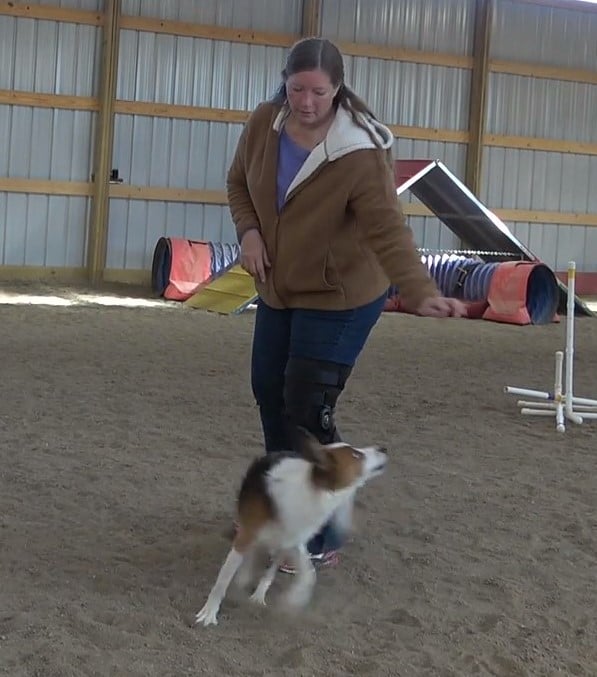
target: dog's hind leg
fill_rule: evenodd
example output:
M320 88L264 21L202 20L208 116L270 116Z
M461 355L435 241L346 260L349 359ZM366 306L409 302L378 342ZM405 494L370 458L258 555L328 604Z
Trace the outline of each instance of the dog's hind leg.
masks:
M257 604L265 605L265 597L275 578L278 568L284 560L285 552L284 550L275 552L268 567L258 584L250 599Z
M309 602L316 579L316 572L306 547L304 544L297 548L297 556L296 560L297 566L297 575L295 583L289 588L285 596L285 601L288 606L295 608L304 606Z
M205 626L212 624L217 624L217 615L222 601L233 578L244 559L244 555L234 547L231 548L221 568L215 583L203 608L196 614L195 621L196 624L201 623Z

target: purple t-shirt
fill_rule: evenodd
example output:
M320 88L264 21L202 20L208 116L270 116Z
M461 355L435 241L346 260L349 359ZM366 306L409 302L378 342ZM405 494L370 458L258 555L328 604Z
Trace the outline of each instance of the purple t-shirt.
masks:
M278 158L277 187L277 201L278 213L282 208L285 201L285 196L289 186L311 152L294 143L283 128L280 138Z

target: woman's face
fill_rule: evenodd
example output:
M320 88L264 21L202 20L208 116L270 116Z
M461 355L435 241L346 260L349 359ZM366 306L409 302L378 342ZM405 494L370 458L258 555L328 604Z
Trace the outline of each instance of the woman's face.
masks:
M300 124L307 126L316 126L327 119L332 108L333 100L338 90L332 83L327 73L318 69L296 73L288 77L286 83L286 89L288 104L293 115Z

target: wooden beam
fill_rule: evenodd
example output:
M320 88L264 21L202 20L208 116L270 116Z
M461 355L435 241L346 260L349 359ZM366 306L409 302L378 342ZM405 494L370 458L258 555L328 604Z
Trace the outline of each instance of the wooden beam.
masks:
M291 47L302 35L242 29L235 29L226 27L135 16L121 16L121 28L133 30L239 43L254 44L276 47ZM356 56L460 68L472 68L472 61L471 57L445 53L428 52L420 50L383 45L367 44L345 41L334 41L344 54Z
M15 90L8 90L0 89L0 104L42 108L75 110L88 111L96 111L100 108L97 98L90 97L49 94Z
M160 186L138 186L122 184L112 184L109 188L109 195L113 198L154 201L173 202L194 203L223 205L227 204L227 196L226 191L222 190L189 189L164 187Z
M454 54L432 52L393 46L334 40L335 43L344 55L356 56L394 61L401 61L421 64L468 69L472 68L473 62L471 57Z
M9 177L0 177L0 192L24 194L72 196L79 197L88 197L92 195L93 191L93 184L86 182L63 181L32 179Z
M319 36L321 33L321 0L303 0L303 6L301 30L301 36L308 37Z
M578 0L518 0L518 2L545 7L552 7L558 9L563 9L575 12L579 11L591 13L597 13L597 6L588 2L581 2Z
M597 227L597 214L580 213L572 212L559 212L532 210L511 209L494 209L493 211L502 221L521 222L526 222L538 224L551 224L569 226Z
M94 186L87 258L90 283L95 286L101 283L106 262L109 209L109 180L112 159L114 128L114 103L116 91L121 4L121 0L106 0L106 20L102 35L102 54L99 117L96 134L94 160Z
M481 186L483 146L486 112L486 96L488 77L488 66L493 0L478 0L475 7L473 50L473 67L471 81L469 109L469 140L466 160L465 183L474 194L479 194Z
M552 152L568 154L590 155L592 156L597 155L597 143L582 142L576 141L534 137L530 137L507 135L485 134L483 140L485 146Z
M254 44L278 47L287 47L293 44L300 36L291 34L261 31L255 31L251 29L239 29L220 26L170 20L163 20L158 18L123 15L121 19L121 29L133 30L156 33L240 43Z
M10 16L20 18L26 18L99 26L103 25L103 14L91 11L51 6L26 2L20 2L17 0L0 0L0 15Z
M251 112L242 110L221 109L173 104L165 104L139 101L117 100L114 105L114 112L124 114L178 119L243 124L248 118Z
M493 72L510 74L533 78L539 78L589 84L597 85L597 70L574 69L566 67L551 66L538 63L522 62L515 62L493 59L489 63L489 70Z
M0 281L36 282L80 283L86 282L86 270L83 266L79 268L73 267L31 266L22 266L0 265Z
M111 269L109 268L105 270L104 278L104 282L128 285L151 287L152 285L152 273L151 269Z
M434 128L416 127L387 124L387 126L395 137L400 138L418 140L434 141L452 143L467 143L469 138L469 131Z
M88 279L88 271L86 267L23 266L12 265L0 266L0 282L37 282L63 284L75 284L84 286ZM128 285L151 287L151 279L152 275L150 269L113 269L107 268L104 275L104 282Z
M109 184L109 198L196 204L228 205L226 190L189 189L160 186L139 186L123 184ZM92 196L96 186L93 183L12 178L0 178L0 192L28 194L86 197ZM597 214L516 209L498 209L491 209L503 221L593 227L597 227ZM435 216L423 203L403 201L403 212L408 216Z

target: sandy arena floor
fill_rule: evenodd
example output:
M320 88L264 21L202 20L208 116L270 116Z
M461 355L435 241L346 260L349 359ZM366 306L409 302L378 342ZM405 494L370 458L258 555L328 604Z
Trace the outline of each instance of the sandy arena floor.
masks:
M247 462L260 452L260 431L248 379L253 312L226 318L161 303L157 307L127 308L87 304L70 306L0 305L0 674L15 677L344 676L597 675L597 421L556 434L553 420L520 417L514 396L502 393L505 384L547 389L553 378L553 352L564 345L564 325L520 327L465 320L429 320L387 313L378 324L341 401L339 419L344 436L356 443L382 443L391 449L389 472L360 493L355 536L345 548L339 568L320 572L313 605L297 618L286 617L275 604L289 578L281 575L270 593L270 607L257 610L236 590L223 604L219 627L207 629L191 626L228 549L235 491ZM577 320L576 394L597 398L597 319Z

